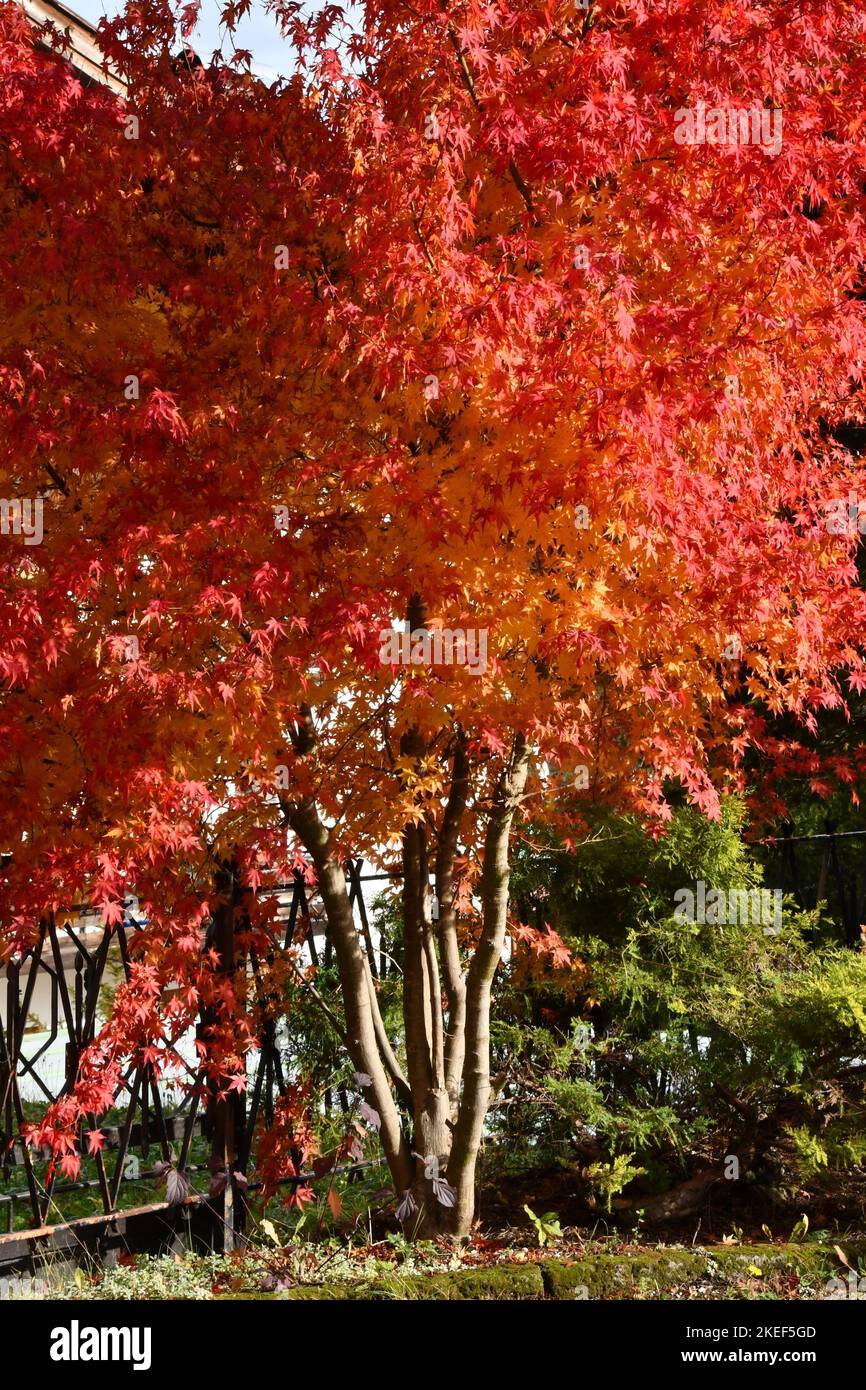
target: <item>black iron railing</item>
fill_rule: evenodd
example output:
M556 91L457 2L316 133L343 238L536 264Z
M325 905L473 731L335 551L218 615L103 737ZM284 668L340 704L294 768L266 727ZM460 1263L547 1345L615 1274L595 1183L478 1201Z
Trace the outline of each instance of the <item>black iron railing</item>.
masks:
M765 864L767 885L791 895L801 909L812 909L823 904L826 916L839 927L846 943L852 947L860 947L866 943L866 829L837 830L832 821L827 821L825 831L798 835L790 823L783 825L781 835L766 840Z
M58 1197L98 1191L105 1218L122 1213L125 1184L157 1181L166 1164L185 1174L216 1168L247 1175L258 1119L273 1117L275 1102L286 1087L286 1061L280 1048L277 1022L268 1022L251 1063L245 1092L214 1108L196 1061L165 1041L161 1046L171 1057L173 1080L165 1082L165 1068L133 1064L125 1072L108 1115L90 1121L105 1137L104 1147L93 1156L94 1175L71 1181L58 1180L56 1167L48 1177L42 1171L49 1157L21 1141L23 1127L75 1086L81 1055L96 1034L112 988L129 977L132 942L144 925L129 915L118 928L88 927L86 912L73 924L50 918L41 924L36 942L25 955L9 959L0 972L0 1167L6 1190L0 1189L0 1243L15 1235L15 1246L58 1222ZM332 949L323 914L317 910L315 891L298 874L291 883L271 885L266 891L286 898L280 916L283 949L303 939L314 965L330 964ZM374 979L387 972L387 957L374 941L363 885L389 882L400 874L362 873L363 861L354 860L345 865L349 897ZM216 1212L223 1247L230 1248L243 1221L243 1201L231 1180ZM203 947L224 946L224 924L216 914L205 935ZM192 1151L198 1140L211 1155L207 1163L194 1161ZM22 1207L29 1213L29 1227L17 1231ZM257 1187L252 1174L245 1189ZM82 1123L82 1153L87 1147Z

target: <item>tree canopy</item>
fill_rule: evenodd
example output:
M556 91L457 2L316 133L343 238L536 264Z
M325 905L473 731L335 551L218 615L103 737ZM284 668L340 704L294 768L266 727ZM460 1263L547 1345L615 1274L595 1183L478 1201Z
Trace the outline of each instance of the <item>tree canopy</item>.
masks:
M298 869L317 876L336 935L346 899L337 870L350 853L386 864L403 853L406 1063L387 1058L349 928L338 946L350 1054L371 1082L393 1175L401 1191L416 1182L397 1108L402 1084L423 1153L446 1157L464 1222L489 1088L488 997L507 926L508 844L525 813L577 837L587 797L665 823L674 785L711 818L754 747L782 762L796 746L769 729L775 717L808 731L863 688L863 596L855 567L857 531L826 524L857 484L858 467L839 430L862 422L865 15L856 3L659 1L584 8L573 3L366 5L352 24L333 6L306 20L296 4L272 4L298 49L295 71L268 87L243 62L177 63L178 17L164 0L139 0L101 30L107 58L128 84L123 102L37 51L17 5L1 8L0 464L5 498L41 500L42 543L4 533L0 577L2 915L8 948L25 946L40 916L85 897L116 922L132 890L148 920L130 988L45 1132L74 1170L76 1118L103 1107L122 1058L211 1010L202 1064L222 1088L237 1083L253 1033L240 984L199 949L228 862L244 887L248 940L265 943L273 908L256 889ZM849 754L831 769L850 781L858 760ZM248 6L225 6L228 27Z

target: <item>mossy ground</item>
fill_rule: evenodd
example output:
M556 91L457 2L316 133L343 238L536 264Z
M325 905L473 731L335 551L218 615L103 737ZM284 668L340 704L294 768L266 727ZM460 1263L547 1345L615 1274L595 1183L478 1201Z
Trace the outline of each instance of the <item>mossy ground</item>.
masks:
M611 1300L818 1299L828 1297L828 1281L846 1273L834 1245L822 1242L691 1247L667 1245L625 1245L614 1240L583 1242L567 1231L563 1240L547 1250L478 1240L460 1250L444 1245L372 1247L344 1250L328 1248L249 1249L232 1257L191 1255L136 1258L110 1270L81 1271L57 1283L57 1298L111 1300L165 1299L322 1301L355 1300ZM857 1257L850 1241L844 1255L856 1266Z
M279 1296L288 1299L375 1299L438 1300L550 1298L560 1300L707 1298L780 1298L820 1296L830 1274L825 1252L816 1247L753 1247L681 1250L662 1248L589 1255L578 1259L547 1258L432 1274L392 1275L350 1285L331 1284L283 1289Z

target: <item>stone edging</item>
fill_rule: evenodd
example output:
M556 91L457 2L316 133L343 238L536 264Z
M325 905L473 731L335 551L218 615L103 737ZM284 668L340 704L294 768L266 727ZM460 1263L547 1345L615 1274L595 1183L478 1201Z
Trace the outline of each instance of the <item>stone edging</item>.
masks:
M547 1299L564 1300L663 1296L675 1288L702 1281L728 1283L788 1273L803 1277L814 1290L823 1285L832 1274L839 1272L829 1251L825 1247L804 1244L781 1248L768 1245L679 1249L667 1247L620 1255L602 1254L568 1262L551 1258L534 1263L493 1265L482 1268L408 1275L397 1273L352 1283L296 1286L271 1295L241 1294L241 1298L269 1297L295 1301L326 1300L444 1300Z

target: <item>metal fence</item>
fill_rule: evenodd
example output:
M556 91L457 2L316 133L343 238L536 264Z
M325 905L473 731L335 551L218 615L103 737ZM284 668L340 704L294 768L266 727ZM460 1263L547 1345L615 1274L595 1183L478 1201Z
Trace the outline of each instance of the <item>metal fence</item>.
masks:
M784 893L791 895L799 907L810 910L822 904L826 916L839 927L845 943L854 948L866 948L866 829L838 830L832 821L826 821L824 832L797 834L791 822L783 825L781 834L766 841L765 868L768 886L781 888Z
M93 924L85 913L73 921L44 920L32 949L7 961L0 979L0 1164L4 1186L0 1190L0 1268L33 1270L46 1244L69 1255L98 1244L101 1256L117 1247L147 1248L195 1235L214 1247L231 1249L244 1223L244 1192L257 1188L253 1174L247 1184L229 1180L220 1198L191 1197L183 1202L156 1201L124 1208L124 1186L134 1182L157 1184L167 1164L183 1174L219 1171L248 1175L257 1122L269 1123L287 1080L277 1023L268 1024L249 1062L246 1093L215 1105L200 1071L193 1037L172 1047L163 1041L163 1066L132 1064L125 1072L108 1115L83 1126L101 1129L105 1148L93 1156L94 1175L70 1182L42 1173L49 1156L21 1142L22 1127L75 1086L82 1052L95 1037L116 985L129 977L132 942L143 926L130 917L113 929ZM302 939L313 964L330 964L332 947L315 893L299 874L292 883L273 886L266 891L279 895L282 947ZM383 885L400 875L364 873L362 860L346 864L348 893L374 978L384 975L388 964L371 928L366 885ZM101 1214L65 1221L57 1217L57 1199L89 1191L98 1194ZM214 914L202 944L233 957L232 942L234 914ZM193 1145L203 1138L208 1161L192 1162ZM26 1229L19 1229L22 1208L28 1215ZM345 1171L355 1173L364 1165L354 1164Z

